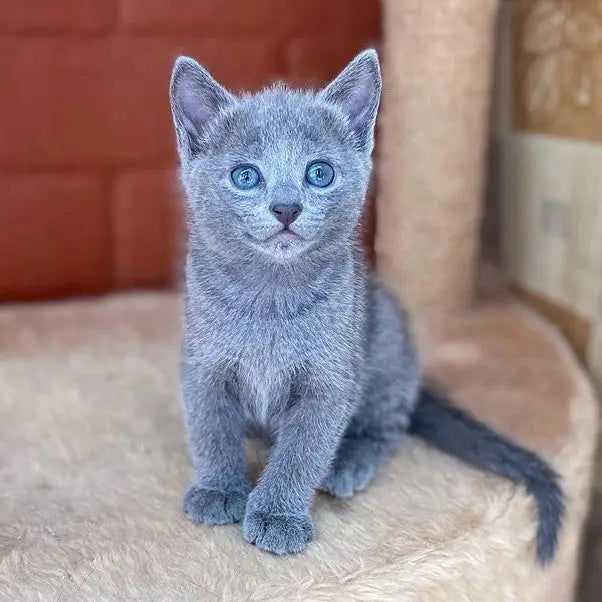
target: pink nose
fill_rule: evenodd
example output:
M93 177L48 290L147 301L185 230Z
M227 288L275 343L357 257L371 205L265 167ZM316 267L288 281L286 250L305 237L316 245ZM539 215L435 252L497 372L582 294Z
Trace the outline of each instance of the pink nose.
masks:
M302 205L295 203L290 204L276 204L271 206L270 209L279 221L286 227L295 221L302 211Z

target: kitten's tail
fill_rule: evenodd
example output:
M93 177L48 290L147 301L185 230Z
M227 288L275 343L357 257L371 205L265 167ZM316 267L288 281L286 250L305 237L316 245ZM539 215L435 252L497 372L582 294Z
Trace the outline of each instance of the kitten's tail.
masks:
M538 514L537 543L537 558L543 566L553 559L557 546L558 535L564 513L564 495L558 483L559 478L555 471L539 456L497 433L452 404L446 395L429 386L423 386L409 431L441 450L464 461L471 466L488 471L522 484L535 498Z

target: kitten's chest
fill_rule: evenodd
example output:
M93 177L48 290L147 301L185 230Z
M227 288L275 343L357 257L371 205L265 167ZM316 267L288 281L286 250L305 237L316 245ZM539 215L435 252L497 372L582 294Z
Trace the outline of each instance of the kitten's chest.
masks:
M319 300L311 304L298 306L288 314L267 311L263 308L245 307L234 311L211 304L197 304L188 312L187 337L188 341L187 352L195 357L197 361L210 367L230 379L233 391L242 405L249 420L264 426L270 426L287 405L293 390L309 369L316 369L316 363L348 347L344 340L344 330L340 326L342 311L334 312L328 304Z
M245 371L268 372L294 370L296 365L303 361L320 337L324 329L314 315L295 318L288 318L277 315L261 315L250 311L237 313L223 312L202 321L200 344L211 346L223 360L229 364L236 363L244 367Z
M235 394L242 406L249 421L267 427L275 421L288 404L293 380L307 357L311 348L311 343L304 328L299 328L295 324L273 320L271 323L256 319L251 321L242 320L221 329L221 337L215 329L212 335L217 346L222 364L231 367L230 373Z
M266 427L275 421L288 404L291 387L291 375L289 371L279 368L273 364L269 364L256 357L251 357L242 355L237 363L233 376L233 385L236 396L244 411L248 421Z

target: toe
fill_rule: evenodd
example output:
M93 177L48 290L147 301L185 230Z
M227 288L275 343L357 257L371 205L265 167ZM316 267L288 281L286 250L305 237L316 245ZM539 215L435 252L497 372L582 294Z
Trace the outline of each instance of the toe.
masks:
M205 489L191 486L185 494L183 502L183 510L192 521L212 525L222 525L240 521L244 515L248 493L238 491L221 491Z
M283 514L277 514L271 515L258 512L253 512L245 518L243 532L245 539L266 551L278 554L289 554L298 552L305 548L308 542L312 540L314 535L313 524L309 516L299 516Z

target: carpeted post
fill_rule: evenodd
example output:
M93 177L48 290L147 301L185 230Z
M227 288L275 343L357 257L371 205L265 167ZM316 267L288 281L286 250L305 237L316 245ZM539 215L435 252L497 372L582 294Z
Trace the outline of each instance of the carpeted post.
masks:
M442 0L435 2L420 0L384 0L384 96L379 128L379 196L377 200L375 249L379 273L395 292L402 294L412 312L419 313L454 309L470 302L474 294L490 88L497 0Z

